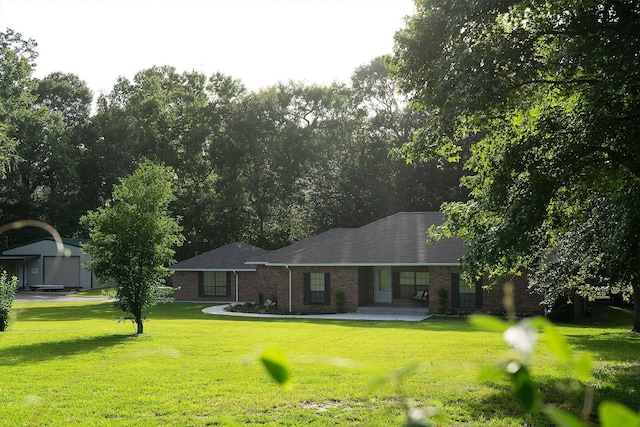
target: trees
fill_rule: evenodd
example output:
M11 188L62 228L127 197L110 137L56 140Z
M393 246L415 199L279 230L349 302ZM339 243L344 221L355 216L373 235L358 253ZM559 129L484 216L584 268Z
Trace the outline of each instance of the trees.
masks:
M160 289L170 275L167 265L173 261L174 247L182 243L181 227L168 211L169 204L174 198L171 187L174 177L171 169L146 161L139 166L134 173L114 187L112 202L82 217L81 222L90 228L91 241L82 247L91 257L89 267L103 283L117 285L115 306L125 312L127 318L136 323L138 335L143 333L143 323L150 308L155 305L161 293Z
M470 249L464 260L470 276L478 276L487 270L494 279L514 273L523 266L540 273L545 262L556 257L567 258L580 243L591 254L590 267L570 270L570 263L554 263L555 267L584 283L596 284L610 281L621 284L631 284L636 302L640 300L640 262L633 224L637 224L639 212L625 208L629 200L624 198L640 183L639 149L640 123L640 57L636 54L640 41L640 7L637 2L600 0L591 2L555 1L463 2L422 0L417 3L417 12L397 34L394 55L394 69L404 89L412 94L412 103L430 113L430 119L403 151L409 157L457 156L461 141L475 135L472 158L466 164L471 173L463 181L474 197L468 202L443 205L447 221L440 234L464 237ZM601 208L610 212L624 210L624 221L615 222L599 213ZM636 309L633 329L640 332L640 310ZM626 259L623 269L618 269L620 258ZM585 229L589 221L600 226ZM581 294L585 287L577 286L573 289Z
M15 149L20 140L16 136L16 127L22 118L28 111L29 104L33 98L29 90L34 88L34 82L31 76L37 53L35 49L36 43L33 39L23 40L22 35L8 28L5 32L0 32L0 173L2 177L7 171L9 166L16 158Z
M77 232L79 215L89 207L80 200L82 183L77 173L78 165L86 148L96 137L89 132L91 92L77 76L71 74L53 73L40 81L31 76L37 55L34 40L24 40L20 34L8 30L0 35L0 55L2 59L0 67L0 160L3 178L0 182L0 209L3 223L28 218L40 219L54 225L62 234L70 236ZM8 237L13 243L32 239L41 235L39 230L9 231Z

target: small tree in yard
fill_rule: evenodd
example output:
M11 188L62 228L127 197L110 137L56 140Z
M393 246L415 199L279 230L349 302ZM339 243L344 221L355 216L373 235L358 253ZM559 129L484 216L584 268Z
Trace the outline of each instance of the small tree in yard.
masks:
M10 312L13 304L18 283L18 279L16 276L8 277L7 271L3 271L0 275L0 331L5 331L8 325Z
M173 173L171 169L148 161L139 166L134 173L114 186L113 200L108 202L105 207L87 213L80 221L89 228L91 241L83 246L83 250L91 256L88 266L103 283L112 283L117 286L115 306L125 312L125 319L131 319L137 326L137 334L143 333L143 323L150 308L154 306L163 295L161 288L172 272L166 267L173 262L174 247L181 245L184 239L178 221L170 215L169 204L175 199L172 190Z

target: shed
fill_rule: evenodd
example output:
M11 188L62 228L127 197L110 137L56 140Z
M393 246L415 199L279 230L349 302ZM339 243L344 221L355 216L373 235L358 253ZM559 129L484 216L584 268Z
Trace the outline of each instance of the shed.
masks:
M12 276L19 277L19 288L36 287L46 285L61 285L66 289L94 288L99 286L97 278L87 269L83 268L83 264L89 260L91 256L81 251L81 244L89 240L83 239L63 239L64 253L59 254L54 238L45 238L3 250L0 254L0 265Z

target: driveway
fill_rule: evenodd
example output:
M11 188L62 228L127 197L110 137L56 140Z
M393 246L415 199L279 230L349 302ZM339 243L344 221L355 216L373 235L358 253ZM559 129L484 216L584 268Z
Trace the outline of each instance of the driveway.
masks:
M17 302L102 302L111 301L111 298L101 297L81 297L73 296L73 292L68 293L64 292L40 292L37 291L33 292L17 292L15 300Z

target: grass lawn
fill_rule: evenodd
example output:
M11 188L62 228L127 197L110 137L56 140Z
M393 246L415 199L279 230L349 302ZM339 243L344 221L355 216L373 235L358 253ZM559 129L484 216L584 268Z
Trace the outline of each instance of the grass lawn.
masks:
M549 425L545 419L524 414L505 381L481 385L476 379L482 367L494 363L508 352L500 334L475 330L463 319L436 318L421 322L386 322L235 318L202 314L205 304L175 303L158 306L151 315L143 336L135 336L133 324L115 322L119 314L110 303L81 303L15 303L16 316L6 332L0 334L0 426L90 426L201 426L222 425L325 426L330 425L399 426L405 422L405 401L411 401L418 408L436 407L441 411L440 426L500 426ZM638 411L640 407L640 337L629 333L631 316L628 310L604 308L607 316L598 311L585 325L560 327L576 351L592 353L595 363L596 400L617 399ZM565 380L566 371L548 356L543 336L533 357L532 370L548 398L573 411L580 406L580 399L556 390L555 383ZM277 348L286 354L291 365L294 387L288 391L274 383L256 359L264 348ZM376 383L385 374L416 362L421 365L398 382Z

